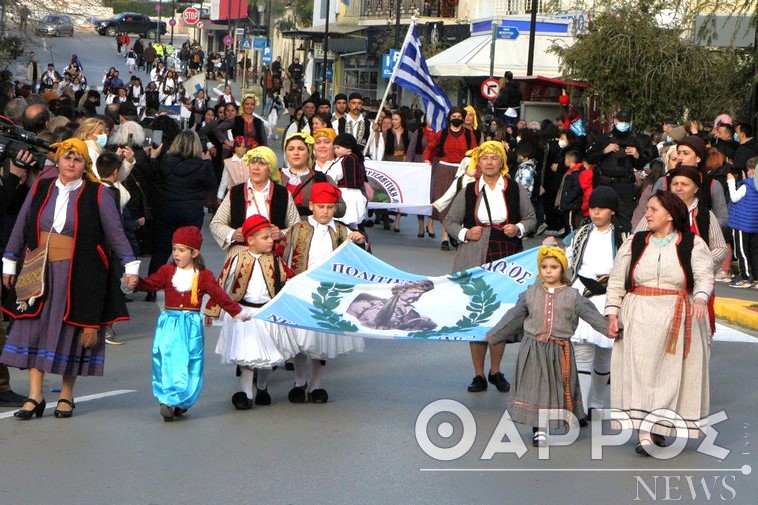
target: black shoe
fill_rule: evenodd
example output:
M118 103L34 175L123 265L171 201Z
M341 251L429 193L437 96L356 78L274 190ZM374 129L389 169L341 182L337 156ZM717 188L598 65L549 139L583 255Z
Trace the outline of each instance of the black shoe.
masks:
M22 407L26 401L26 397L18 394L11 390L9 390L0 394L0 408L7 407Z
M533 447L545 447L547 444L547 434L541 430L534 432L532 443Z
M178 407L174 407L174 417L176 418L180 417L187 412L188 409Z
M307 395L306 394L307 385L302 386L296 386L291 389L288 394L288 400L292 403L305 403Z
M450 251L450 246L448 241L442 241L441 244L440 249L443 251Z
M487 382L483 376L476 375L473 379L471 384L467 387L468 392L481 392L486 390L488 386Z
M651 439L654 444L659 447L667 447L667 445L665 437L661 435L657 434L651 434Z
M294 363L289 361L288 361L286 362L285 363L285 370L290 371L294 371Z
M57 405L54 411L54 418L71 418L73 415L73 411L75 407L73 400L69 400L64 398L60 398L57 402L59 406L62 403L69 405L72 408L69 410L60 410Z
M256 388L256 394L254 402L256 406L257 405L267 406L271 404L271 398L269 394L266 389L260 389Z
M232 403L237 410L249 410L253 408L253 401L248 398L244 392L236 392L232 397Z
M505 393L509 391L511 387L510 383L506 380L502 372L498 372L494 374L490 373L488 375L488 382L492 384L496 387L499 392Z
M148 292L145 297L145 302L155 302L157 298L157 296L156 292Z
M46 405L46 401L43 399L39 402L31 398L25 399L25 403L32 403L35 407L31 410L26 410L22 409L15 412L13 417L23 420L28 420L35 416L40 419L45 409Z
M326 390L322 389L316 389L308 393L308 402L313 403L322 404L328 402L328 394Z
M643 443L638 443L635 449L636 454L647 457L651 456L651 454L647 451L646 447L653 445L651 444L653 443L641 444Z
M459 241L455 238L451 236L449 238L449 243L452 248L457 249L459 245Z

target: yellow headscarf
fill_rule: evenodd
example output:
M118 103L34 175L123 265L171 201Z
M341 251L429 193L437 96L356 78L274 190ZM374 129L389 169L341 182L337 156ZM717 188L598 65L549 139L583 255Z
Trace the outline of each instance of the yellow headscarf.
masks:
M503 162L503 166L501 170L501 175L505 178L509 177L509 172L505 150L502 141L487 141L475 148L466 152L466 156L471 158L467 172L470 174L474 174L476 172L480 157L485 154L496 154Z
M333 143L337 135L336 131L332 128L318 128L313 133L313 138L314 142L321 137L325 137L330 139Z
M92 171L92 161L89 155L89 150L85 142L77 138L70 138L54 144L51 147L57 148L54 157L54 161L57 163L62 156L69 152L75 152L79 154L84 158L85 164L85 176L90 180L94 182L99 182L99 181Z
M241 102L239 103L244 103L244 101L248 98L252 98L254 103L254 107L257 107L259 103L258 97L253 93L249 93L244 95Z
M474 130L478 130L478 121L476 112L473 106L469 105L469 106L464 107L464 109L467 113L467 114L472 116L473 118L473 123L472 125Z
M281 174L279 170L277 157L274 151L268 147L264 146L258 146L246 152L243 158L244 163L247 165L251 159L257 158L263 160L268 163L270 171L270 179L274 182L278 184L281 182Z
M314 143L314 139L309 133L302 131L298 131L300 132L295 132L286 137L284 144L285 150L288 143L294 138L298 138L304 142L310 151Z
M568 278L568 265L564 250L559 247L543 245L538 250L537 262L538 268L544 258L552 257L558 260L562 267L562 273L561 277L563 282L567 285L569 283ZM541 274L538 273L538 278L541 279Z

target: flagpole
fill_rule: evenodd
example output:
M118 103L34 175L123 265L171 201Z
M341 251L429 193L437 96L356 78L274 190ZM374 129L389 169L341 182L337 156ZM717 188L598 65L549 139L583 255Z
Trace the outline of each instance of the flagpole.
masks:
M389 79L388 84L385 90L384 95L377 112L377 119L379 114L383 109L401 63L399 62L393 67L393 71ZM417 16L418 10L411 18L411 23L406 34L404 41L399 53L401 57L404 53L405 49L408 44L414 27L418 18ZM374 136L374 130L372 127L366 146L364 147L363 154L365 156L372 141ZM381 161L380 159L375 161Z

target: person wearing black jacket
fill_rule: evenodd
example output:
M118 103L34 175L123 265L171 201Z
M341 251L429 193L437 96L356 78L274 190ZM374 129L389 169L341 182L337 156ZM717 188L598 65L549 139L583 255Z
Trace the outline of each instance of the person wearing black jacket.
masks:
M151 163L162 181L158 191L159 199L155 202L152 241L153 250L148 273L153 273L166 263L171 255L172 246L171 242L174 231L182 226L192 226L203 227L204 207L207 192L215 189L217 182L213 172L209 153L203 153L200 138L194 130L182 130L174 140L165 156L159 159L162 146L150 150Z
M741 123L735 124L735 131L739 139L739 145L735 151L733 161L733 167L737 181L742 179L736 175L739 173L741 177L743 173L747 171L747 161L753 157L758 156L758 141L755 139L753 127L748 123Z
M614 127L608 134L597 136L587 151L585 159L590 164L597 165L594 178L595 186L608 186L613 188L619 197L620 203L616 216L621 230L627 232L631 231L631 220L635 205L634 199L635 193L635 170L641 170L650 159L647 151L643 151L639 137L631 128L631 113L622 110L616 113L613 120Z
M511 71L506 71L502 80L501 78L501 88L493 104L494 108L500 114L504 124L513 124L517 122L519 113L522 96L517 84L513 80L513 75ZM506 115L507 109L513 109L516 114Z

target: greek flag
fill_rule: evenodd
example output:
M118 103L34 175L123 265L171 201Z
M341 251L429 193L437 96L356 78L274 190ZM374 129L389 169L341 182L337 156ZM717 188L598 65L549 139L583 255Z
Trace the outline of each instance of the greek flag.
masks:
M445 94L434 82L429 72L415 24L414 22L409 28L402 48L400 58L393 72L390 82L394 82L401 87L412 91L422 98L425 107L426 121L436 132L445 128L447 114L451 108L451 103Z

